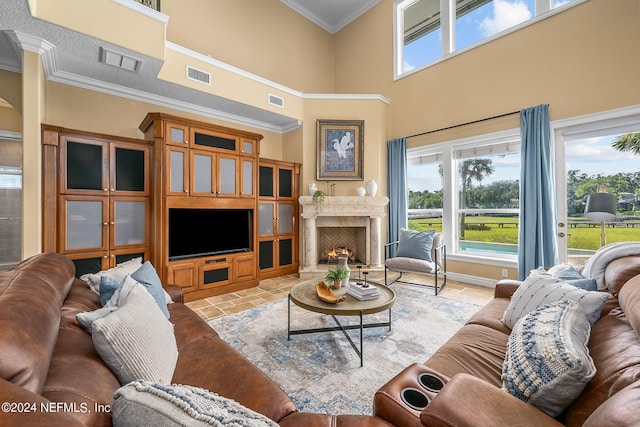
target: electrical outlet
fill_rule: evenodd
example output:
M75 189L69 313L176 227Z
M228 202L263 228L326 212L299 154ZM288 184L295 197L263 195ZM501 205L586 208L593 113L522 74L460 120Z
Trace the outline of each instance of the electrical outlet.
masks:
M508 276L508 270L506 269L502 269L501 272L501 274L503 278L507 278Z

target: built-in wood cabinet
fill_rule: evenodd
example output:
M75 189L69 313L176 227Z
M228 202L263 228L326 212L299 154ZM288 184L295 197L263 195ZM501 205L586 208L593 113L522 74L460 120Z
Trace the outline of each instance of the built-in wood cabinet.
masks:
M259 142L263 137L258 134L214 125L159 113L149 113L139 127L154 147L155 155L153 175L153 216L156 226L153 230L153 261L164 281L181 285L187 301L251 287L258 285L257 199ZM193 240L193 246L185 240L190 236Z
M151 146L146 141L134 140L72 130L44 125L43 130L43 224L43 250L64 253L75 262L77 275L109 268L134 257L150 258L151 249L150 228L151 220Z
M298 206L297 202L300 170L300 165L295 163L264 159L260 159L259 164L258 238L259 242L259 275L261 279L288 274L297 273L298 269Z

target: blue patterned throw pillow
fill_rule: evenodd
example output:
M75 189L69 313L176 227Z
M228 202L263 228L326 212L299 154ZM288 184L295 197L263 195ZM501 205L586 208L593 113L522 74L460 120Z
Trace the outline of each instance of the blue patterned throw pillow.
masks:
M543 305L518 320L509 337L502 375L504 389L516 397L534 406L553 417L557 416L577 398L588 382L596 374L596 369L587 347L591 327L579 304L573 301L566 299Z

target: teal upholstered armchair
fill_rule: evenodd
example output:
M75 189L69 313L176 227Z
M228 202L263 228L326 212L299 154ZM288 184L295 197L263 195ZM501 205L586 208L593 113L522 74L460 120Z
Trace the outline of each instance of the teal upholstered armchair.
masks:
M446 247L443 242L442 235L434 230L428 230L420 232L404 229L400 229L399 240L385 245L385 285L390 285L396 282L434 288L436 295L446 284ZM403 273L429 275L434 277L434 284L421 283L402 280ZM398 277L389 282L389 271L400 273Z

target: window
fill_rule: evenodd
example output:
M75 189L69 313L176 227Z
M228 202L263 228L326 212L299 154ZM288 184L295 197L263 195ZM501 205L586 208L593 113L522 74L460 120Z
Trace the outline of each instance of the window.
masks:
M602 228L600 222L589 220L585 215L585 208L587 197L592 194L604 190L616 197L616 218L605 222L604 235L607 244L625 241L640 241L640 115L597 121L561 129L556 133L561 156L564 155L563 170L558 172L564 178L556 185L565 187L558 192L558 206L565 215L558 220L566 226L559 228L561 232L559 244L561 258L579 263L600 247Z
M397 0L395 6L395 78L415 70L420 69L446 56L489 39L507 30L546 14L569 3L578 4L580 0Z
M430 229L442 230L443 206L443 178L442 153L435 153L408 159L407 176L408 187L409 192L408 197L408 212L409 228L420 231Z
M449 253L455 256L471 256L489 259L502 259L513 263L517 256L519 212L520 144L519 130L513 130L468 139L408 150L407 180L408 184L408 227L417 230L433 229L444 231Z
M10 268L19 262L21 258L22 209L22 142L2 137L5 132L0 131L0 271Z
M457 184L457 206L456 224L452 227L456 232L457 252L473 254L479 252L496 256L513 256L517 254L520 182L520 137L509 141L496 142L483 146L477 146L455 150L454 153Z

